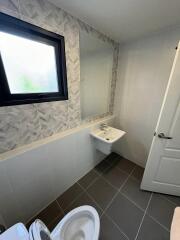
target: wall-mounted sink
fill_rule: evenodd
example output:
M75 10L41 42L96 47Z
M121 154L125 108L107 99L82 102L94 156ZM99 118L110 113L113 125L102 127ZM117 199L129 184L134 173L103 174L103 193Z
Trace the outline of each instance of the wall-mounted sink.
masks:
M111 154L112 144L117 141L127 133L123 131L103 124L97 129L92 130L91 135L94 139L95 141L95 148L99 150L105 154Z

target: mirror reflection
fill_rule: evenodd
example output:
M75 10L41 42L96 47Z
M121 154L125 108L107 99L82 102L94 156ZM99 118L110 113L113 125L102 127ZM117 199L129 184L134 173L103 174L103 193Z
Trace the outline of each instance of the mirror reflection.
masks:
M113 66L113 47L112 45L97 38L89 33L82 31L80 33L80 67L81 81L80 85L81 99L81 115L82 119L84 119L109 112L109 102L111 91L112 68Z

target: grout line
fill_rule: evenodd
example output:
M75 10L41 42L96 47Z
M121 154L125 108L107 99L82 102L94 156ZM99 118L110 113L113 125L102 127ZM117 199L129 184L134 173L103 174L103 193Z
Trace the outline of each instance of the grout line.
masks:
M162 224L152 216L151 215L147 213L148 216L154 221L158 224L165 230L169 232L170 232L170 230Z
M136 167L136 165L131 171L129 174L126 172L120 169L118 166L118 169L122 171L121 172L128 174L127 175L126 179L124 181L120 187L119 188L115 186L107 179L105 178L107 177L103 176L103 173L101 176L103 179L104 180L109 184L116 190L119 192L120 192L122 188L125 184L129 178L130 178Z
M152 214L147 213L148 216L152 219L163 228L167 231L170 232L170 230L156 219L156 218L151 215ZM163 199L168 201L173 204L172 202L167 199L166 198L163 194L161 196ZM153 192L152 194L154 194ZM156 194L156 193L155 192L155 194ZM158 194L158 193L157 192L157 194ZM174 203L174 205L175 205L175 204Z
M122 185L118 188L119 187L114 186L103 174L101 177L114 188L119 191L119 189L120 189ZM119 168L118 168L121 172L126 174L127 176L126 177L122 184L124 183L125 180L126 182L126 180L129 176L130 172L128 175L128 173L123 171ZM134 171L134 168L133 169Z
M107 170L110 170L111 167L113 167L114 163L109 163L109 160L108 162L105 158L103 161L102 159L102 163L104 160L109 166L101 173L97 170L94 168L93 170L100 176L97 178L101 177L115 189L119 191L121 189L121 187L123 184L120 186L120 188L117 187L113 185L110 181L106 179L104 175ZM121 172L127 174L127 178L130 176L128 175L132 175L132 174L136 168L137 166L136 164L131 171L129 172L131 173L128 173L122 169L120 167L116 166ZM88 189L92 184L92 183L86 188ZM138 181L137 179L134 180ZM94 180L93 184L95 182Z
M24 224L26 225L30 223L28 222L31 222L34 218L38 217L36 216L38 215L48 207L52 204L52 203L57 201L57 199L54 200L44 207L34 215L30 218L31 219L26 220ZM59 205L58 204L58 206L59 206Z
M98 177L93 180L88 186L87 188L83 187L78 181L77 183L82 189L83 190L85 191L91 187L100 177L99 175Z
M82 187L85 191L86 190L92 186L101 176L99 175L93 180L92 181L85 189L82 185ZM80 182L79 185L81 185Z
M99 207L102 212L101 216L99 217L101 218L103 213L103 209L102 208L94 199L86 190L85 192L92 201Z
M93 184L94 183L99 179L102 177L103 179L104 180L109 184L116 190L119 191L119 189L121 189L121 187L123 184L120 186L120 188L119 188L115 186L108 180L106 178L104 175L104 172L101 173L101 174L97 171L98 170L92 169L96 171L99 176L94 179L88 186L89 187L85 188L82 186L81 185L78 181L77 183L84 189L82 190L86 190L90 188ZM118 167L119 170L123 173L127 174L127 178L129 177L129 176L136 167L136 165L131 171L129 174L121 169L121 168ZM109 169L110 169L111 166L109 166L105 171ZM126 180L126 179L124 180L125 182Z
M123 184L121 186L111 200L104 210L103 213L104 214L110 206L116 197L120 192L122 188L127 182L133 172L134 172L135 168L135 166L127 177Z
M101 176L103 174L101 173L97 170L95 169L97 165L92 169L99 175L97 176Z
M73 200L65 209L66 211L81 195L82 197L83 193L86 193L96 204L99 208L103 211L103 210L99 205L88 193L85 188L84 188L77 182L76 182L80 187L82 189L82 193L81 193L74 199ZM66 214L63 209L64 215Z
M78 198L83 195L84 191L81 187L82 191L82 192L75 197L64 209L65 212Z
M101 171L96 170L100 177L108 170L112 167L111 166L110 164L109 166L100 172Z
M86 189L83 189L84 191L93 202L102 210L103 213L103 210L101 206L95 201L97 200L93 200L95 199L90 195ZM80 187L82 187L81 185ZM101 215L102 217L102 214Z
M118 195L123 187L131 176L134 171L136 167L136 165L131 171L127 177L126 179L121 186L117 191L117 192L113 197L105 209L103 210L99 205L94 199L86 190L86 189L84 190L87 194L97 205L102 211L101 217L101 219L103 215L105 215L111 220L111 221L118 229L127 239L128 240L130 239L128 237L117 224L108 214L106 214L106 212L108 208L117 195ZM107 181L108 183L110 182L108 181Z
M101 207L94 199L88 192L85 188L83 188L77 181L77 183L81 188L83 192L79 195L78 196L78 197L77 197L68 205L69 206L64 209L67 210L67 208L71 206L78 198L84 194L82 193L86 193L91 200L102 210L103 213L103 209ZM96 180L97 182L97 179Z
M176 206L180 205L176 203L169 199L168 198L167 196L162 194L162 197L169 202Z
M141 222L138 229L136 236L134 240L136 240L138 236L142 225L145 217L146 213L151 201L153 194L152 192L146 208L144 212L144 214L142 218Z
M142 178L138 180L137 178L132 175L131 177L132 179L133 180L139 183L142 181Z
M102 215L103 214L104 214L110 206L119 193L119 191L117 191L110 201L107 205L103 211Z
M100 177L104 180L104 181L110 185L111 185L111 187L117 191L119 191L119 188L114 186L112 183L103 176ZM124 182L126 180L125 178Z
M71 206L73 202L74 203L84 192L84 190L81 185L77 182L76 181L70 188L73 186L74 186L74 184L76 184L81 188L82 192L77 195L67 206L63 209L57 199L63 195L62 193L58 198L57 198L54 200L58 202L58 206L60 206L60 210L61 208L63 212L65 215L65 210L67 210L67 208ZM70 189L68 188L64 193L68 190Z
M78 182L76 182L83 191L85 191L85 188Z
M117 224L115 221L114 223L114 221L110 216L105 213L103 213L102 216L104 215L115 225L125 238L127 238L127 240L129 240L129 238L122 230Z
M63 214L65 214L64 211L57 200L56 198L55 202L56 201L59 207Z
M99 173L98 170L97 170L94 168L95 171L101 176L108 170L112 167L115 166L116 167L124 173L130 175L128 174L132 174L130 173L132 172L128 173L120 167L117 165L116 166L116 162L113 162L109 163L111 162L105 159L107 158L103 159L100 163L104 161L108 164L106 165L110 165L103 171L101 172L103 173ZM134 169L139 166L137 164L133 164L136 165L132 168ZM115 161L117 158L119 157L115 157ZM126 160L132 162L130 160L126 159ZM97 164L95 167L98 166ZM138 181L137 178L136 180Z
M99 171L94 168L95 171L97 171L100 176L106 171L112 167L114 167L112 166L116 163L108 161L106 158L104 159L100 162L100 163L95 166L96 167L101 163L104 161L104 163L105 161L108 166L105 170L102 170L102 173L99 173ZM118 165L117 167L119 168ZM121 170L124 172L122 169ZM115 157L115 159L116 159L116 158ZM112 161L113 161L113 160L112 159ZM126 171L126 173L127 173L127 172Z
M142 211L144 212L146 210L144 209L135 202L125 194L122 192L120 192L123 196L133 204Z
M127 172L118 166L115 166L122 171L124 173L128 174ZM133 168L133 170L135 170L137 166L136 164ZM131 172L129 174L132 174L132 170Z
M127 182L135 170L136 166L131 170L131 171L128 176L127 178L121 186L118 191L120 192L121 190Z
M124 173L129 174L132 172L128 173L120 167L117 165L116 166L116 162L110 164L109 161L105 160L110 166L111 168L113 165L122 171ZM133 169L137 167L139 165L135 164L134 163L135 167L134 165ZM130 160L126 159L126 160L132 162ZM117 159L118 159L118 157L114 158ZM120 159L119 161L121 161Z

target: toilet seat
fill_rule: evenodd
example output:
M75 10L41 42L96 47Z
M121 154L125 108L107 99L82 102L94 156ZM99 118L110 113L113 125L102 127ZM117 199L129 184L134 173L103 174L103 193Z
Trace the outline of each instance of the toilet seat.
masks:
M50 232L48 228L46 226L41 220L37 219L31 224L29 231L29 236L30 240L52 240L51 237Z

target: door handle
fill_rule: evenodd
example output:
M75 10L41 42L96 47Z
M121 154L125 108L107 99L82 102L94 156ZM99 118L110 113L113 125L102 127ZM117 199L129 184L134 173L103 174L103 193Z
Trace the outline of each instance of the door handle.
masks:
M166 137L164 133L159 133L158 136L159 138L166 139L172 139L172 137L167 136Z

